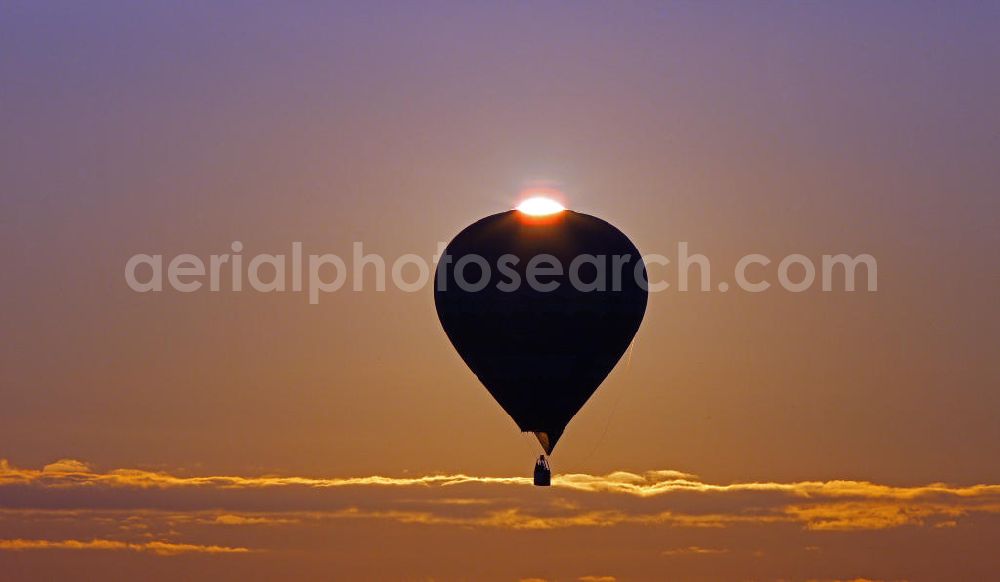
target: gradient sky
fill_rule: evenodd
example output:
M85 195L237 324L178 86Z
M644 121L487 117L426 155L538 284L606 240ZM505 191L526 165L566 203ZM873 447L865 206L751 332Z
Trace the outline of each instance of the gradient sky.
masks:
M340 574L384 578L581 578L796 579L983 577L1000 569L985 541L1000 535L1000 307L1000 107L1000 8L990 3L515 3L366 3L332 6L221 2L131 3L9 2L0 6L0 242L3 349L0 353L0 500L0 566L20 577L77 571L218 577ZM675 254L678 240L709 257L720 279L743 254L871 253L878 261L878 292L655 293L631 351L569 427L553 459L555 472L577 476L544 493L522 484L537 450L467 371L437 323L432 294L341 290L310 306L302 293L133 293L124 282L124 264L132 254L223 253L237 239L248 254L287 253L295 240L311 251L350 255L353 240L388 257L414 252L427 257L471 221L512 207L524 185L539 180L560 184L570 207L614 222L646 253ZM337 482L255 483L234 490L214 481L162 485L105 476L310 478ZM801 483L860 482L856 487L810 495ZM417 482L371 482L374 475Z

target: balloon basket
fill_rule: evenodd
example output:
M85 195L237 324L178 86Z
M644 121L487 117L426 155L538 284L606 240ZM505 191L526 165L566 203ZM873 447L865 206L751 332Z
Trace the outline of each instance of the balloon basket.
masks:
M533 481L535 486L550 486L551 482L551 469L545 455L540 455L539 459L536 462Z

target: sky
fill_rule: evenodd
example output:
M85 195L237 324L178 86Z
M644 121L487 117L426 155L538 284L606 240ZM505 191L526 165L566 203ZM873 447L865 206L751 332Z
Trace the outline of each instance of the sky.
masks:
M354 4L6 2L0 8L0 330L0 571L13 580L85 573L84 577L286 578L632 580L982 579L1000 570L990 541L1000 535L1000 316L996 252L1000 245L1000 8L986 3L358 3ZM338 290L311 304L303 292L134 292L123 274L133 254L226 254L240 240L244 255L289 253L294 241L311 253L351 256L353 242L390 259L410 252L427 258L474 220L512 208L533 184L555 185L569 208L603 217L625 232L642 252L676 257L679 242L711 258L713 289L743 255L762 252L775 260L754 274L774 281L781 256L866 253L877 259L877 291L727 291L655 292L628 354L570 424L553 457L554 488L537 490L525 481L539 446L520 432L461 361L438 324L431 290Z

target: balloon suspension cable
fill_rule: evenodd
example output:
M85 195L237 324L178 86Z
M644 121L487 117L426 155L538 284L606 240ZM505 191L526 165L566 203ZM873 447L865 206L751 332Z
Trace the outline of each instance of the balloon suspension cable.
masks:
M607 417L603 430L589 453L584 457L584 461L588 461L603 443L611 425L611 423L616 413L624 395L620 390L615 398L610 412ZM624 374L629 374L631 366L632 357L638 338L634 338L630 344L627 353L625 366L621 373Z
M519 441L526 450L532 454L535 454L538 449L538 443L533 433L527 432L521 432Z

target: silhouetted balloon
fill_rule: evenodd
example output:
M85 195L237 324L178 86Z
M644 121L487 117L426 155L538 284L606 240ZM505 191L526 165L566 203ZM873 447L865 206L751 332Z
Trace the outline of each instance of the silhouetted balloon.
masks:
M639 251L623 233L602 219L568 210L537 218L515 210L488 216L463 230L448 246L436 270L435 303L442 326L461 357L522 431L535 433L546 452L551 453L569 421L580 409L620 359L640 325L647 304L646 273ZM536 268L535 288L526 277L530 265ZM553 258L561 265L561 273L542 274L555 271ZM557 282L555 290L540 290ZM598 268L603 258L605 269Z

